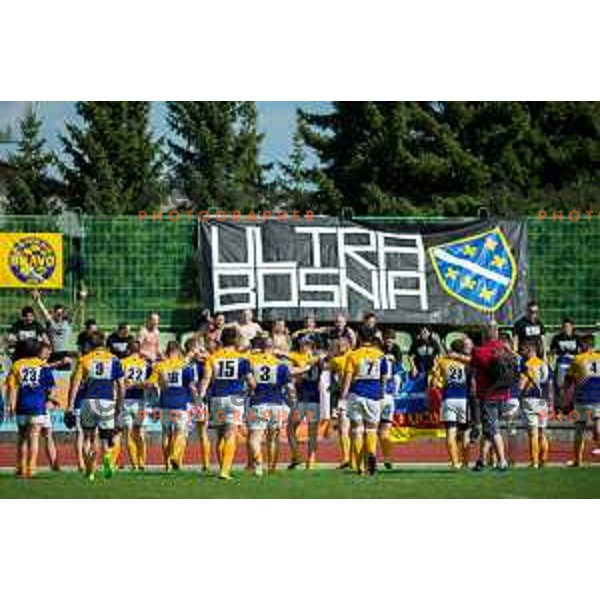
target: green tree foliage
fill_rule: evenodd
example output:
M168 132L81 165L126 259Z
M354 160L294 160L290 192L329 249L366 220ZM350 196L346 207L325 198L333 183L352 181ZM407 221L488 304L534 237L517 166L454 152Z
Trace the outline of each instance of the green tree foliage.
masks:
M204 208L214 206L221 208L254 208L263 188L263 168L259 163L259 151L264 136L257 131L257 113L255 103L231 101L215 102L196 102L174 101L167 103L168 113L168 124L175 137L169 142L172 155L174 182L195 204Z
M161 178L163 160L160 142L153 139L150 127L150 113L151 107L149 102L77 102L76 107L81 123L68 123L66 135L61 138L68 160L61 163L61 169L68 185L70 206L82 208L85 212L99 214L133 214L140 210L146 210L158 207L163 199L163 188Z
M45 214L51 212L50 197L55 190L55 186L49 175L49 169L54 162L54 156L45 150L46 141L41 135L42 120L36 115L33 107L29 106L24 116L19 122L19 139L16 152L9 157L9 162L15 169L15 175L9 180L7 198L6 211L13 214Z
M543 204L548 188L561 190L567 183L573 190L598 180L600 166L600 108L597 102L334 102L330 114L299 113L299 132L305 144L316 152L320 162L309 174L320 206L333 213L348 205L358 214L405 214L435 212L439 214L475 214L489 196L507 202L513 207L530 210Z

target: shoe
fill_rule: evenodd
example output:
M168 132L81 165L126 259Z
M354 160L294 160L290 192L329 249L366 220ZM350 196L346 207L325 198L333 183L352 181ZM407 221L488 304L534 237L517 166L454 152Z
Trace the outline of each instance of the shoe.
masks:
M90 482L93 483L95 480L95 473L92 472L85 475L85 479Z
M338 466L338 470L345 470L349 469L351 465L350 464L349 462L344 462Z
M228 481L232 479L231 474L221 473L219 475L219 479L221 480Z
M106 479L111 479L115 473L114 468L110 454L106 453L103 457L103 474Z
M482 460L477 460L475 465L473 469L474 472L480 472L484 470L485 470L485 466Z
M534 469L536 470L540 468L539 464L537 463L530 463L529 467L530 469Z
M393 464L390 462L383 462L385 469L389 471L393 470Z
M181 470L181 466L177 460L172 458L170 460L170 465L173 471L177 471Z
M264 476L264 470L262 465L260 464L258 465L256 465L254 469L254 475L259 478Z
M508 471L508 465L505 461L504 463L499 463L497 467L496 466L496 470L500 472L504 472Z
M299 467L301 463L299 461L295 460L294 460L288 465L287 469L290 470L294 470L298 467Z
M366 469L368 474L371 475L375 475L377 471L377 462L375 454L367 454L366 457Z

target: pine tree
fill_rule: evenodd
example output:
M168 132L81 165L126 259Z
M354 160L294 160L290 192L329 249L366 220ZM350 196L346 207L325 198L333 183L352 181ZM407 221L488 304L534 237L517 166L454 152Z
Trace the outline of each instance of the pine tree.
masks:
M174 101L167 103L168 113L168 123L175 136L169 143L171 149L175 184L197 205L203 208L213 207L242 209L255 207L263 190L263 168L259 163L259 151L264 136L257 131L257 115L255 103L230 101L218 102L188 102Z
M104 214L133 214L140 210L156 209L164 198L161 177L163 159L159 142L153 139L150 127L150 113L151 107L149 102L77 102L76 108L83 124L68 123L66 127L67 133L61 138L68 161L61 162L61 168L69 189L69 201L72 206L78 207L89 213Z
M32 106L28 106L24 116L19 122L19 131L20 137L17 147L17 151L9 157L9 162L16 170L16 175L9 180L6 209L7 212L15 214L45 214L51 212L52 208L49 202L49 197L53 190L53 185L49 177L49 169L54 163L54 156L45 150L46 141L41 135L42 120L37 116Z

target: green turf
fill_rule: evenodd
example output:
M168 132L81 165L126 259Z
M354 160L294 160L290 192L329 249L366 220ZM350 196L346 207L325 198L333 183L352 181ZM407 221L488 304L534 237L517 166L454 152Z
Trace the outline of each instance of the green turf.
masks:
M442 467L425 469L405 468L390 472L383 472L373 478L359 477L352 474L333 470L284 472L259 480L246 473L238 473L233 481L223 482L212 476L202 477L190 471L168 474L157 472L137 473L119 472L110 482L99 477L95 483L86 482L78 473L42 473L34 480L18 480L8 473L0 473L0 498L7 498L424 498L600 498L600 469L589 468L578 470L555 468L538 471L519 469L506 473L489 472L479 473L466 472L452 473Z

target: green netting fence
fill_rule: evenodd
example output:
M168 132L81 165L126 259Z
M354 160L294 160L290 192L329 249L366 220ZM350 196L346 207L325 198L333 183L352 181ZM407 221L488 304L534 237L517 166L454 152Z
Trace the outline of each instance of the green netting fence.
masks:
M87 300L80 304L79 320L92 317L97 319L102 327L109 328L122 321L140 325L150 310L160 310L165 328L177 332L188 331L195 322L200 308L197 297L196 224L183 219L178 222L144 220L140 223L136 217L103 218L99 217L66 218L41 216L0 216L0 232L65 232L65 286L63 291L48 293L47 304L61 302L71 306L76 305L83 281L88 292ZM600 319L600 221L556 222L530 219L528 230L529 265L526 275L531 295L539 302L545 322L549 325L557 325L565 314L570 315L582 326L595 326ZM16 319L20 308L31 301L28 292L2 289L0 293L0 324L4 330Z

